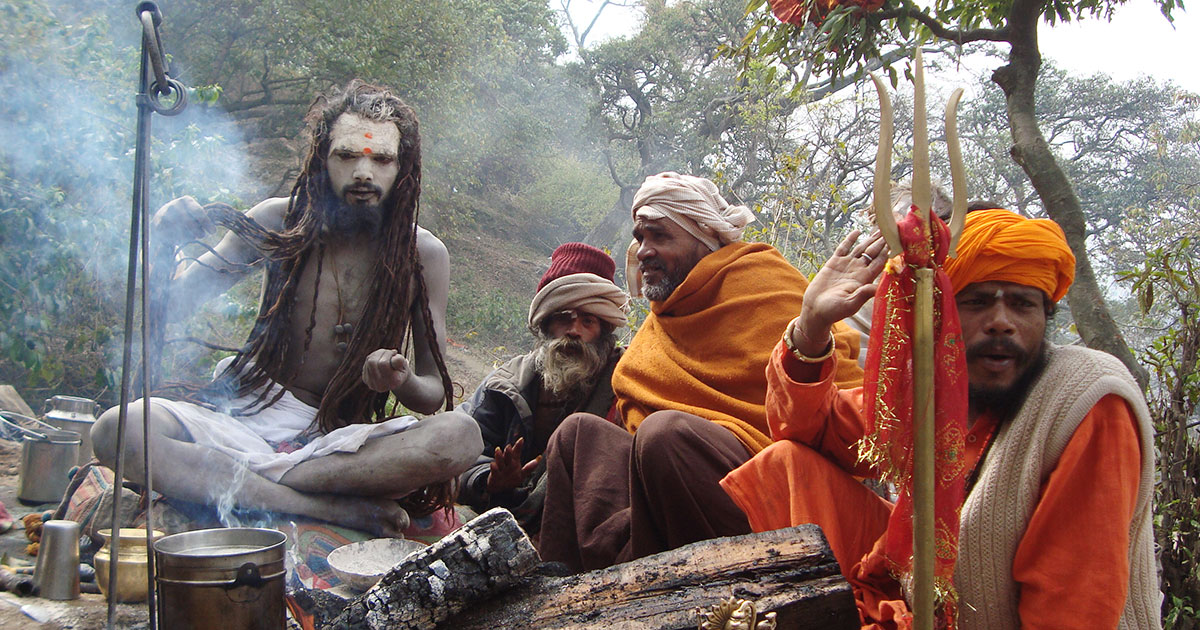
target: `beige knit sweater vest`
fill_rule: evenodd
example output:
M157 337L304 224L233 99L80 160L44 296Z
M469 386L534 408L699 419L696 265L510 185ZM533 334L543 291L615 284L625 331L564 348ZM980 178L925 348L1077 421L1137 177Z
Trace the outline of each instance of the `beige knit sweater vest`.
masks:
M1125 367L1111 355L1084 348L1052 346L1046 371L1037 381L1016 417L1000 429L981 469L978 481L968 496L962 509L959 556L954 580L959 594L959 628L963 630L1020 628L1018 613L1019 588L1012 578L1012 563L1039 496L1042 483L1051 474L1080 421L1102 397L1113 392L1126 400L1135 413L1141 438L1142 469L1136 508L1130 527L1130 583L1119 629L1160 629L1160 596L1153 545L1151 501L1154 475L1153 433L1143 396Z

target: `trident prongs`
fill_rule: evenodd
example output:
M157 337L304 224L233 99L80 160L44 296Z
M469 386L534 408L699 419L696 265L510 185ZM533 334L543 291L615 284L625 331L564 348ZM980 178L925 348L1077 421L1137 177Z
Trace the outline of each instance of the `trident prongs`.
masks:
M875 220L885 241L891 250L891 255L898 255L903 251L896 222L892 211L890 199L890 177L893 134L893 117L892 108L887 90L881 78L874 73L869 74L875 85L880 102L880 137L877 152L873 191Z
M951 171L953 188L953 207L952 216L949 227L951 238L948 255L953 257L956 253L956 248L963 229L967 209L966 174L961 151L957 126L957 108L963 92L963 88L957 88L951 95L947 103L945 117L945 129L949 162Z

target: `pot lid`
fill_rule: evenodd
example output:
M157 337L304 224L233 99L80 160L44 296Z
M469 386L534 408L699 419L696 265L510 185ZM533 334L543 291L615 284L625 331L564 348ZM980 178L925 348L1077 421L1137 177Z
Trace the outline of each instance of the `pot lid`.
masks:
M51 411L60 411L87 415L93 413L96 404L94 400L80 397L60 395L56 395L46 402Z

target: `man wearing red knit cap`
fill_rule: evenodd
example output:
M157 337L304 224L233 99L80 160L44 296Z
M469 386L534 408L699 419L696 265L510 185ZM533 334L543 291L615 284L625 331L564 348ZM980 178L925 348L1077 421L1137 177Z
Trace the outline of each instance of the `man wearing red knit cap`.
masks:
M559 246L552 254L550 267L541 278L529 310L528 326L538 342L532 352L511 359L487 376L472 396L457 408L475 418L483 435L484 449L476 464L461 475L459 501L480 512L496 506L508 508L530 535L537 533L540 523L545 486L542 456L550 435L566 416L581 411L605 417L615 417L611 375L623 349L617 346L616 330L627 325L628 295L613 283L615 263L607 253L583 243L569 243Z
M1142 393L1123 365L1107 354L1077 346L1057 346L1045 340L1047 323L1073 280L1075 261L1061 230L1053 221L1028 219L1004 209L968 213L956 256L945 263L961 323L969 391L963 462L967 487L960 518L958 554L953 576L960 628L1159 628L1159 600L1151 524L1154 459L1152 429ZM819 359L830 345L829 325L856 311L875 291L875 281L887 263L878 237L859 244L854 231L813 280L799 315L773 353L768 369L767 417L775 443L721 481L723 487L746 514L755 532L814 522L821 526L854 592L863 628L902 628L911 625L910 606L898 580L888 571L887 527L892 505L867 491L852 476L878 476L879 470L859 460L859 441L867 431L862 388L838 389L831 380L832 361Z

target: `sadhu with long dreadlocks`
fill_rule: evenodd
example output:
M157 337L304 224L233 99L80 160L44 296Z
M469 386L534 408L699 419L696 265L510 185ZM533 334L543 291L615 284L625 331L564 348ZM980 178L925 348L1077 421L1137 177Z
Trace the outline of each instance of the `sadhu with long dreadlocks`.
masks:
M306 119L312 143L290 197L265 200L243 215L227 207L203 207L187 196L161 207L152 221L152 251L174 252L177 244L193 241L219 224L231 229L214 248L194 260L181 258L170 284L167 319L176 319L230 288L260 263L266 268L260 313L244 347L220 364L213 382L184 396L186 401L152 398L150 455L154 490L179 499L299 514L381 534L396 534L408 525L409 511L429 512L451 502L451 480L473 463L483 444L471 416L451 411L435 413L452 398L444 359L444 325L448 286L448 253L442 241L416 224L421 180L420 140L414 111L386 89L356 81L329 97L317 97ZM92 434L99 460L112 465L116 457L117 409L111 409L96 424ZM144 480L141 430L127 431L125 470L134 481ZM390 417L389 394L405 407L429 415L420 421L411 416ZM132 426L141 427L141 402L128 408Z

